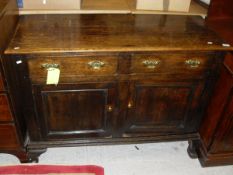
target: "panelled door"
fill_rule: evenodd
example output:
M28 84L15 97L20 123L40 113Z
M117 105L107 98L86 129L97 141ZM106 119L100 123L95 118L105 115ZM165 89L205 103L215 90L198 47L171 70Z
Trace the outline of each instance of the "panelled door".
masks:
M154 82L137 81L139 82L132 82L130 87L132 94L130 95L129 102L128 106L127 123L125 131L125 135L152 135L185 133L189 133L196 132L197 130L198 117L200 117L200 107L201 97L204 87L204 83L198 82Z
M57 139L76 138L78 139L92 137L107 137L111 136L111 128L113 128L112 123L115 114L117 90L115 84L116 83L87 83L85 84L59 84L58 86L52 85L33 85L33 91L38 121L40 125L41 134L44 139Z

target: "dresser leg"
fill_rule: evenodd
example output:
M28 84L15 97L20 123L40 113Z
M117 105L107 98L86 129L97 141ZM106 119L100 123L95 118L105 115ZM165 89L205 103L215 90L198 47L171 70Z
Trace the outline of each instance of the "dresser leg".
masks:
M196 140L190 140L188 141L189 145L187 149L188 154L190 158L194 159L198 158L197 150L198 142L200 141Z
M30 162L38 163L39 161L39 156L47 151L47 148L43 148L39 149L28 149L28 153L29 161Z
M1 151L1 153L3 153L10 154L15 156L19 159L21 163L28 163L29 162L29 158L27 153L26 150L22 149L17 149L19 150L11 150Z
M27 153L25 152L27 151L21 151L23 152L18 152L14 154L20 161L22 163L29 163L30 161Z

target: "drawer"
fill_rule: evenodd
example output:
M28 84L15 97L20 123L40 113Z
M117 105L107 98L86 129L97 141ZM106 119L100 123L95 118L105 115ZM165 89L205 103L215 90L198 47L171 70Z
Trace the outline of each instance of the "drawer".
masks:
M0 91L3 91L4 89L3 80L3 78L0 72Z
M19 147L19 143L18 141L16 129L14 124L0 124L0 149L13 149Z
M132 58L130 70L131 73L151 73L172 74L183 74L202 75L208 69L210 69L214 62L215 62L213 56L214 55L208 54L199 55L193 54L187 54L183 53L185 54L166 54L134 55Z
M32 80L36 80L39 77L46 77L47 75L47 68L50 67L59 67L60 71L60 76L61 78L65 77L84 76L98 76L113 75L117 73L118 62L118 58L116 57L102 57L104 56L95 57L91 56L93 57L73 57L63 58L59 57L53 58L37 58L28 60L28 64L30 77Z
M7 95L5 94L0 94L0 122L9 122L13 120L9 104Z

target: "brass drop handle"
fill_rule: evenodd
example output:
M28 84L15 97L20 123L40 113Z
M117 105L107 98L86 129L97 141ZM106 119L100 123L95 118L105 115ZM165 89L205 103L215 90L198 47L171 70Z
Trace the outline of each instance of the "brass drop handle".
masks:
M108 112L112 112L113 110L113 106L110 105L109 104L107 108Z
M89 62L88 63L88 64L92 69L97 70L98 70L105 66L105 63L101 61L91 61Z
M127 109L131 109L133 107L133 103L131 101L129 102L127 107L129 108Z
M149 69L153 69L157 67L156 66L160 64L160 60L145 60L141 63Z
M185 63L187 65L191 68L195 68L200 67L198 66L202 63L198 60L196 59L188 59L190 60L186 60Z
M45 63L41 65L41 67L47 69L47 70L52 69L57 69L61 66L59 64L53 63Z

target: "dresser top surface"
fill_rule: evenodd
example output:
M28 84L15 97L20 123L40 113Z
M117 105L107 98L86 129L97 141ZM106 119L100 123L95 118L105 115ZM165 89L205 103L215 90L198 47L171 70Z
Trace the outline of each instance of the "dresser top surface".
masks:
M212 32L205 27L204 20L198 16L155 15L110 14L85 14L53 15L49 15L35 15L21 16L14 36L5 52L7 54L49 53L72 52L117 52L140 51L165 51L198 50L206 51L217 50L233 50L233 47L222 47L223 41Z

